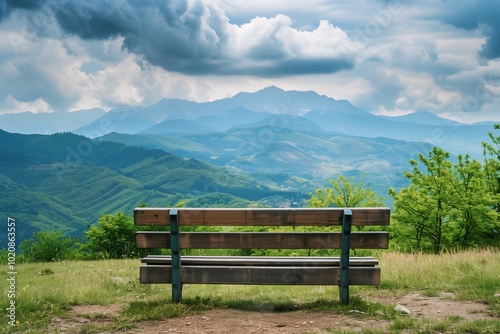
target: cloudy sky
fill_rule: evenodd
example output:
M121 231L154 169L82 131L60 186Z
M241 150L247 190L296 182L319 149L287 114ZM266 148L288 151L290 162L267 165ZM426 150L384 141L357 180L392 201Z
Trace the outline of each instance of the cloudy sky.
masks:
M463 122L490 120L500 121L500 3L496 0L346 0L342 1L320 0L141 0L0 0L0 113L70 111L100 107L107 110L121 104L149 105L163 98L177 98L203 102L232 96L240 91L252 92L271 85L287 90L311 90L338 99L347 99L357 106L376 114L397 115L420 111L428 111Z

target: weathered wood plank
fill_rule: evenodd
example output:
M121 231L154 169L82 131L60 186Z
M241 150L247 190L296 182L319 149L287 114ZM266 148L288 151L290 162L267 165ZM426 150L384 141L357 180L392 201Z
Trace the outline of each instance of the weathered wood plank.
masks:
M266 257L268 256L182 256L182 265L191 266L245 266L249 267L256 266L279 266L294 267L298 266L309 267L330 266L340 266L340 257L330 257L318 256L306 257L298 256L294 257L282 256ZM171 265L171 257L167 255L150 255L141 259L141 262L150 265ZM378 260L373 257L350 257L349 262L349 266L360 266L365 267L378 265Z
M157 226L168 225L170 224L169 219L169 215L170 209L158 208L134 208L134 221L135 225L142 225Z
M341 232L228 232L184 232L179 234L180 240L180 247L186 249L194 248L199 249L251 249L255 248L266 249L340 249ZM388 249L389 236L388 232L353 232L351 235L351 249ZM145 231L147 232L137 232L136 237L136 246L139 248L170 248L169 232Z
M338 285L340 270L338 267L311 267L307 268L299 267L234 267L230 268L223 266L219 267L215 266L204 266L200 267L192 266L182 266L181 273L181 279L183 284L241 284L266 285ZM356 285L380 285L380 268L376 267L352 267L349 272L349 284ZM171 283L170 267L154 265L140 266L140 279L141 283Z
M343 208L277 208L273 209L251 208L226 208L222 209L214 208L183 208L178 210L179 216L179 224L189 226L340 226L342 221ZM390 208L352 208L353 216L352 221L352 225L356 226L375 225L388 225L390 222ZM134 211L134 221L136 225L169 225L169 208L136 208Z

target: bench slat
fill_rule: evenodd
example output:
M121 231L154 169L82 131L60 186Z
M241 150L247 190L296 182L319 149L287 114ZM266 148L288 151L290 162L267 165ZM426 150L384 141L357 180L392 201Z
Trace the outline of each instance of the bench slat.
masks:
M182 256L182 266L237 266L286 266L290 267L297 266L309 267L328 266L340 266L340 257L323 257L319 256L303 257L299 256L295 257L281 256L283 257L275 256ZM141 259L141 262L150 265L171 265L171 257L168 255L150 255ZM374 266L378 265L378 260L373 257L350 257L349 266Z
M341 242L341 232L335 232L232 232L183 232L179 234L180 242L180 247L186 249L194 248L201 249L250 249L254 248L267 249L339 249ZM388 232L353 232L351 235L351 249L388 249L389 237ZM136 248L170 248L170 243L169 232L149 231L136 233Z
M184 284L242 284L265 285L339 285L340 268L336 267L311 267L307 268L301 267L254 267L250 268L240 267L235 267L229 268L225 266L182 266L181 271L181 279ZM349 284L356 285L380 285L380 268L376 267L354 267L349 269ZM151 284L158 283L171 283L171 271L170 267L156 265L140 266L140 279L141 283Z
M183 208L178 210L178 220L180 225L189 226L340 226L342 222L343 208L279 208L273 209L251 208L240 209L234 208L226 208L222 209L214 208ZM352 220L352 225L357 226L380 225L388 225L390 222L390 208L352 208L353 215ZM169 225L169 208L136 208L134 211L134 221L136 225Z

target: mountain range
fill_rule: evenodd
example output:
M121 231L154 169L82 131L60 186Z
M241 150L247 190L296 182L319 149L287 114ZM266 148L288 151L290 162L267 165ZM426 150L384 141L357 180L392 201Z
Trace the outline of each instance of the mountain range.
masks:
M61 230L68 234L79 235L90 224L94 224L100 215L120 211L130 213L134 207L143 203L153 206L172 206L182 202L188 206L304 206L310 193L321 187L329 186L327 181L339 175L364 177L366 185L379 193L391 205L387 193L388 187L401 188L408 184L402 172L409 168L408 161L430 151L433 146L439 146L455 155L468 153L481 159L482 142L489 141L488 134L493 128L492 124L464 124L444 119L425 112L396 117L378 116L356 107L347 101L334 99L311 92L285 91L273 86L254 93L240 93L231 98L202 103L173 99L164 99L150 106L121 106L106 112L102 109L82 110L73 112L36 114L30 112L0 115L0 186L3 200L0 204L0 211L4 217L13 217L24 223L19 238L29 237L36 230Z
M92 122L73 130L76 133L92 137L104 135L112 132L130 134L161 134L166 135L223 132L235 127L244 128L253 128L263 123L272 129L286 127L293 123L290 118L277 118L276 115L296 116L295 123L305 128L313 123L325 133L358 136L370 138L383 137L408 141L419 141L442 147L454 154L468 153L478 158L482 152L481 142L489 139L487 134L492 128L492 124L465 124L441 118L429 112L421 112L408 115L391 117L375 115L359 108L344 100L337 100L311 92L285 91L275 87L269 87L254 93L239 93L233 97L212 102L200 103L178 100L164 99L151 106L143 108L122 107L114 109Z
M424 142L441 147L454 154L463 154L468 153L478 158L482 155L481 143L488 140L488 133L493 128L490 123L465 124L441 118L429 112L422 112L396 117L378 116L356 107L346 100L338 100L309 91L288 91L272 86L253 93L238 93L233 97L204 103L175 99L163 99L150 106L120 106L107 112L100 109L82 110L69 113L49 113L41 114L25 113L0 115L0 128L8 132L49 134L68 131L91 138L97 138L111 133L130 134L158 134L168 136L177 136L185 134L204 134L225 132L237 128L251 128L266 126L272 130L279 128L285 128L294 124L304 130L315 125L313 131L334 134L372 138L383 137L399 140ZM284 115L298 117L292 121L292 117L280 118L275 115Z

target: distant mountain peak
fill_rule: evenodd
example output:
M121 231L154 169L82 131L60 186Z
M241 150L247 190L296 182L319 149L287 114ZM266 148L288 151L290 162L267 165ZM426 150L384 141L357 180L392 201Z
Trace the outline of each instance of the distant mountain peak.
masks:
M266 87L259 91L264 92L285 92L284 90L276 86L272 85L267 87Z
M246 97L252 95L264 95L281 94L286 92L282 89L276 86L272 85L256 91L254 92L240 92L236 94L231 98L228 99L232 99L240 97Z
M333 100L336 100L325 95L321 95L316 92L312 90L307 91L289 90L285 90L276 86L272 85L261 89L254 92L241 92L236 94L233 98L240 96L247 96L251 95L264 96L271 96L275 95L286 96L291 96L295 95L315 97L326 98Z
M285 90L276 86L272 85L264 88L255 92L256 93L248 93L251 94L275 94L296 95L315 97L326 98L333 100L336 100L332 98L324 95L321 95L316 92L312 90L305 91L291 90Z
M443 118L431 112L427 111L421 111L399 116L383 116L385 118L399 122L404 122L425 125L432 125L437 126L448 125L456 125L461 123L452 120Z

